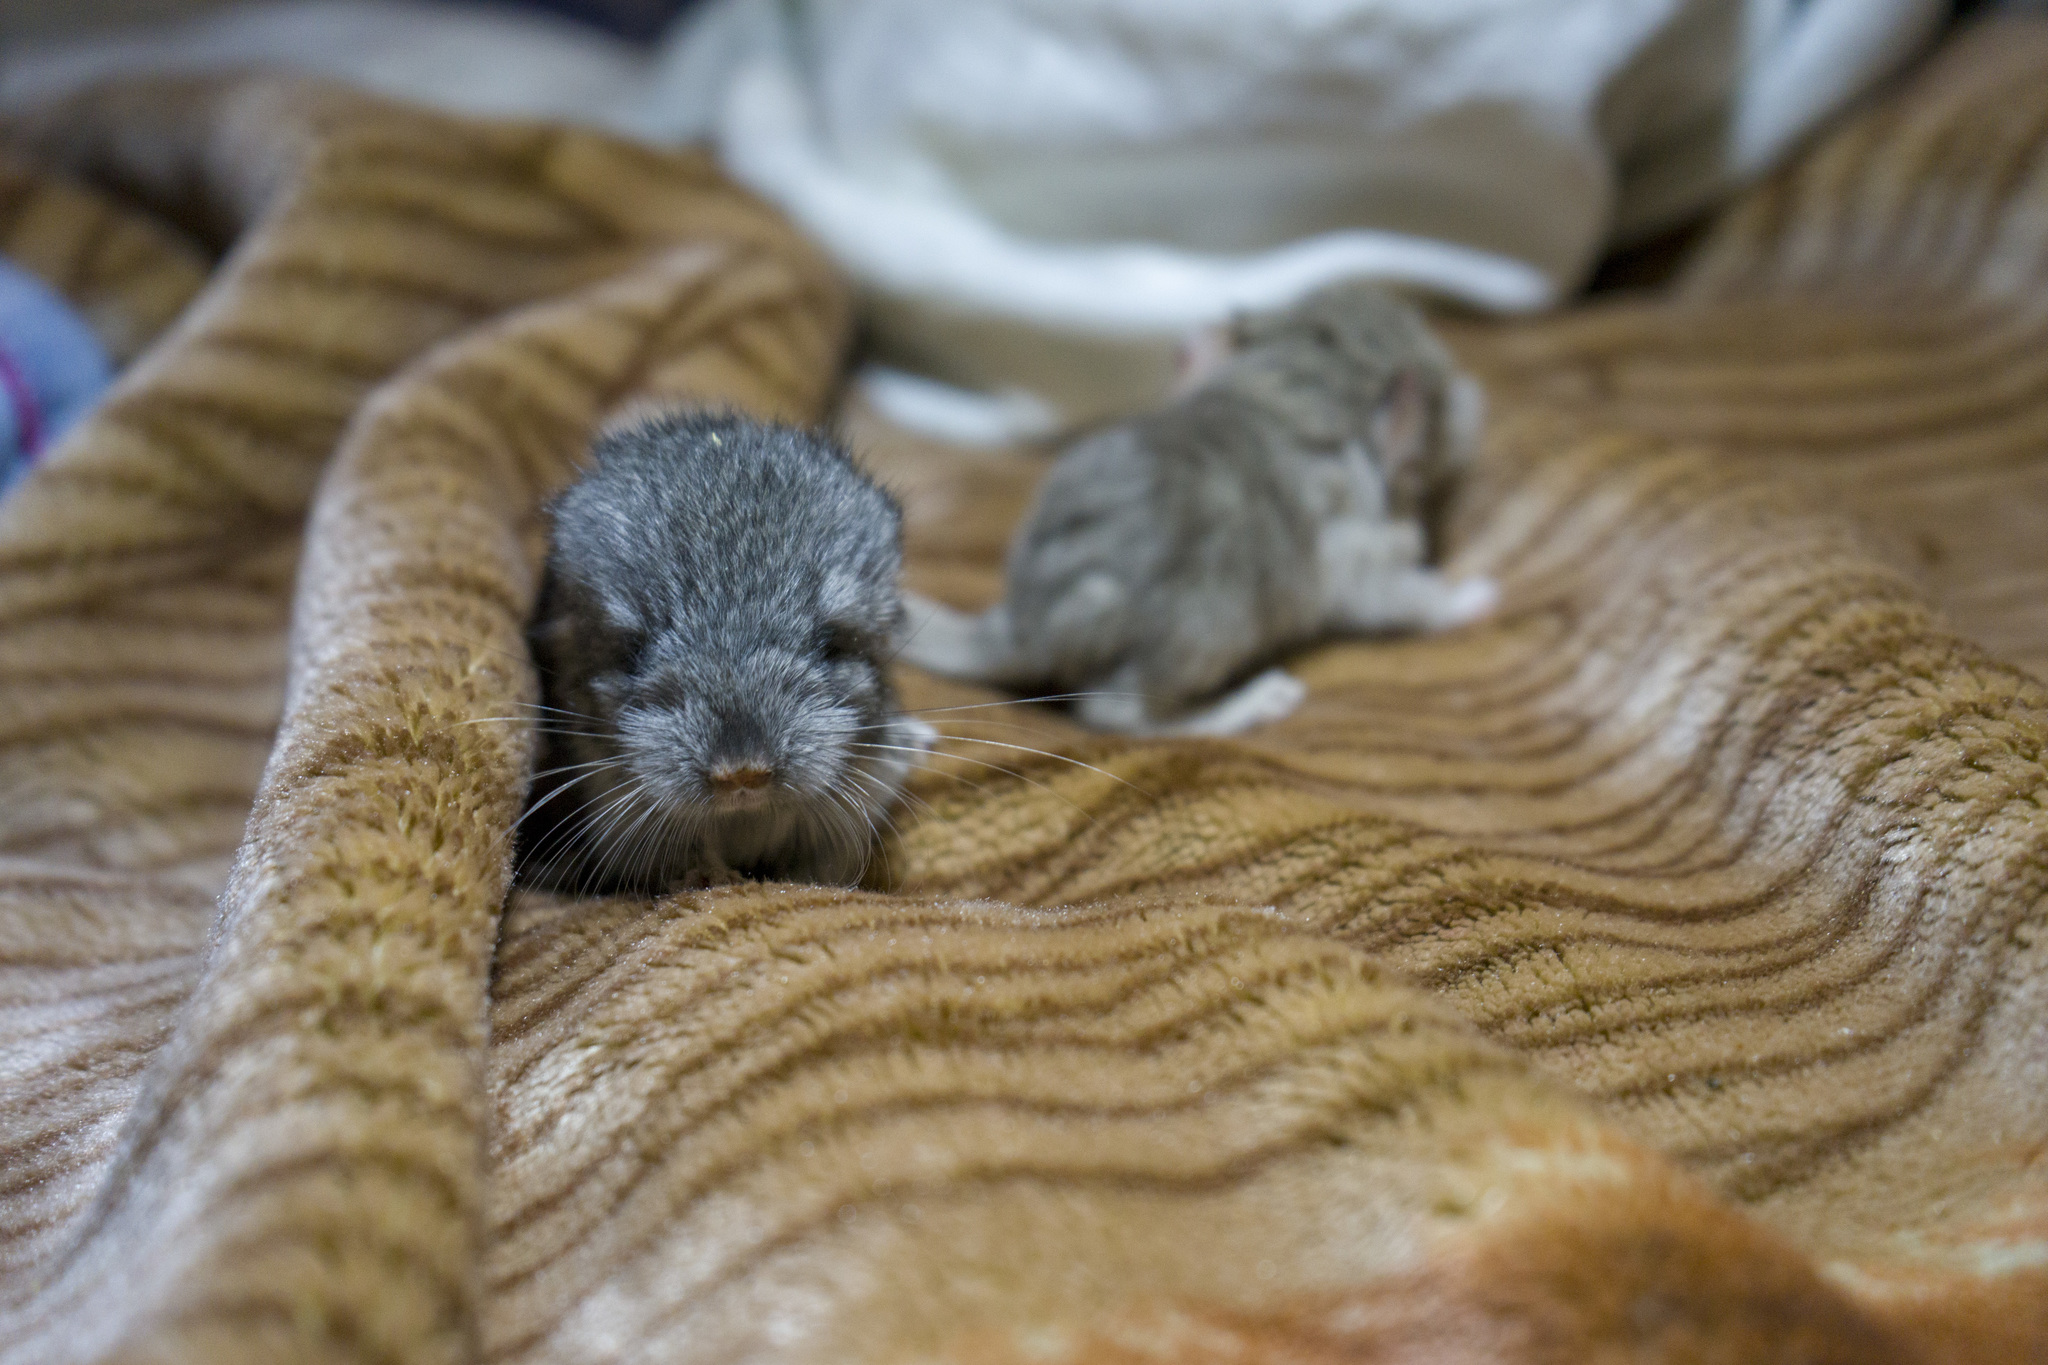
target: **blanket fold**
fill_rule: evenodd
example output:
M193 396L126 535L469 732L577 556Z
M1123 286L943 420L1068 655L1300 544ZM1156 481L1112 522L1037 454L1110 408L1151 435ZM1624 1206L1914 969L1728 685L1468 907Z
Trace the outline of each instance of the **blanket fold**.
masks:
M79 971L188 992L174 1013L132 1022L160 1037L145 1069L121 1068L99 1131L44 1150L19 1173L43 1189L78 1175L69 1205L45 1210L13 1288L9 1354L39 1361L146 1353L189 1359L288 1359L300 1350L459 1359L473 1346L483 993L527 754L523 726L454 726L441 687L501 719L532 692L521 644L541 496L561 483L602 411L632 395L685 397L799 419L815 417L832 378L846 314L839 289L782 225L695 162L540 128L483 128L415 114L323 86L262 80L124 87L55 112L22 139L59 164L154 192L165 206L257 220L204 299L5 509L11 790L13 872L18 915L29 931L73 901L138 899L175 927L124 959L134 928L109 905L98 928L116 957ZM284 727L273 749L278 653L305 506L324 464L329 478L306 553ZM211 929L188 885L213 886L271 748L237 865ZM421 633L437 570L467 609L444 638ZM376 385L442 337L510 308L490 329ZM491 796L445 801L436 784L481 782ZM114 999L108 1007L125 1024L142 1001ZM64 1071L24 1079L65 1092Z
M1983 583L2035 582L2048 495L2048 92L2048 23L2007 21L1966 34L1911 83L1734 210L1672 295L1453 334L1494 395L1495 427L1451 520L1453 563L1503 582L1498 619L1433 640L1332 643L1292 661L1312 692L1300 714L1234 743L1088 737L1044 710L910 673L904 691L948 736L897 823L891 893L771 886L584 902L507 890L535 683L520 640L541 553L542 507L607 411L649 395L810 421L824 413L846 332L846 298L809 248L700 161L543 126L470 123L270 78L111 86L16 129L17 146L233 245L202 293L0 515L0 1361L1499 1362L1955 1362L2048 1357L2048 687L2048 622ZM1002 536L1043 465L899 441L856 419L856 441L907 503L912 581L994 589Z

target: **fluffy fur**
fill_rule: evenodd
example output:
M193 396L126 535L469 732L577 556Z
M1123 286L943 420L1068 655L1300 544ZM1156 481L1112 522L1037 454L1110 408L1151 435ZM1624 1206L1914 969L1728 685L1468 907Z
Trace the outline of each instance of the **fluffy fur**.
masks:
M552 547L531 641L544 682L544 743L522 858L529 877L558 889L659 891L673 886L719 884L743 875L849 884L859 880L904 780L932 739L928 726L896 714L885 662L902 628L900 508L835 445L805 430L727 415L674 412L637 417L599 438L590 469L554 507Z
M1229 733L1288 713L1303 693L1291 676L1269 671L1210 707L1191 710L1267 657L1329 633L1446 628L1484 615L1496 596L1486 581L1452 582L1428 565L1428 507L1470 455L1484 403L1413 310L1376 285L1353 283L1321 290L1292 309L1239 320L1211 378L1168 409L1105 429L1077 443L1055 466L1010 551L1005 602L975 619L924 602L905 657L944 675L1082 695L1079 711L1095 727L1127 732Z

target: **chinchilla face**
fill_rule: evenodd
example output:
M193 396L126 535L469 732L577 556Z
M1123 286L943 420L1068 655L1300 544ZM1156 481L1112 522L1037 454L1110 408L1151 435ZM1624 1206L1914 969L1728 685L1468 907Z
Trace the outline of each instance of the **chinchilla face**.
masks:
M900 515L894 502L833 446L807 433L732 418L675 417L631 427L599 440L593 470L565 493L554 508L554 542L532 641L548 696L552 781L580 785L549 824L574 826L556 840L589 846L583 856L638 867L628 885L659 884L692 856L723 865L739 854L770 875L784 870L776 844L866 845L921 749L917 727L897 716L885 668L902 625Z

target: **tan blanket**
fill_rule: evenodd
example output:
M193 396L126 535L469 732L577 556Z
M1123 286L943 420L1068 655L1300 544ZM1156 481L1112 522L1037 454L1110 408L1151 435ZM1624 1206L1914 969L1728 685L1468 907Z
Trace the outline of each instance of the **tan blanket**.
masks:
M233 248L200 294L0 518L0 1361L721 1361L1307 1365L1344 1363L2048 1361L2048 690L2022 665L2048 662L2048 24L1982 28L1723 222L1673 297L1456 335L1494 391L1496 427L1454 519L1458 563L1502 577L1499 619L1440 640L1327 646L1294 662L1313 694L1298 716L1240 742L1135 743L1082 736L1034 707L929 712L956 736L903 817L892 894L768 886L634 903L507 898L507 847L531 740L508 716L535 691L521 645L545 497L605 410L646 393L818 416L845 337L845 299L800 241L701 162L551 128L459 123L300 83L148 84L95 94L16 131L29 153ZM960 599L992 591L1002 536L1039 463L941 452L855 426L911 511L914 582ZM45 251L140 338L166 315L185 248L140 228L119 260ZM0 249L17 250L24 210L118 224L104 203L18 176L0 183ZM936 709L990 698L909 676L912 703Z

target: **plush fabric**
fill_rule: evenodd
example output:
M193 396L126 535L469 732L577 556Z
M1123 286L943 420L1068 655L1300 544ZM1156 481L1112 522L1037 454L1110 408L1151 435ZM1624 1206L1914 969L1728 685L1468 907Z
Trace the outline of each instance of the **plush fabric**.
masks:
M19 134L45 165L88 174L238 245L201 296L0 514L0 1360L1088 1362L1981 1362L2048 1358L2048 699L2040 540L2048 485L2048 25L1982 28L1723 222L1673 295L1453 337L1494 391L1495 429L1450 521L1456 563L1501 576L1498 619L1436 640L1329 645L1293 661L1313 693L1296 717L1234 743L1087 738L1035 706L926 712L953 734L890 848L891 892L760 886L644 901L507 897L507 845L531 740L511 717L535 692L518 633L532 598L542 500L603 411L650 392L798 417L821 413L845 329L843 296L799 241L697 163L552 129L459 123L292 83L133 87L89 96ZM966 601L994 590L1003 535L1041 465L1028 455L961 457L855 418L854 435L907 503L914 584ZM906 676L913 705L966 707L991 695Z

